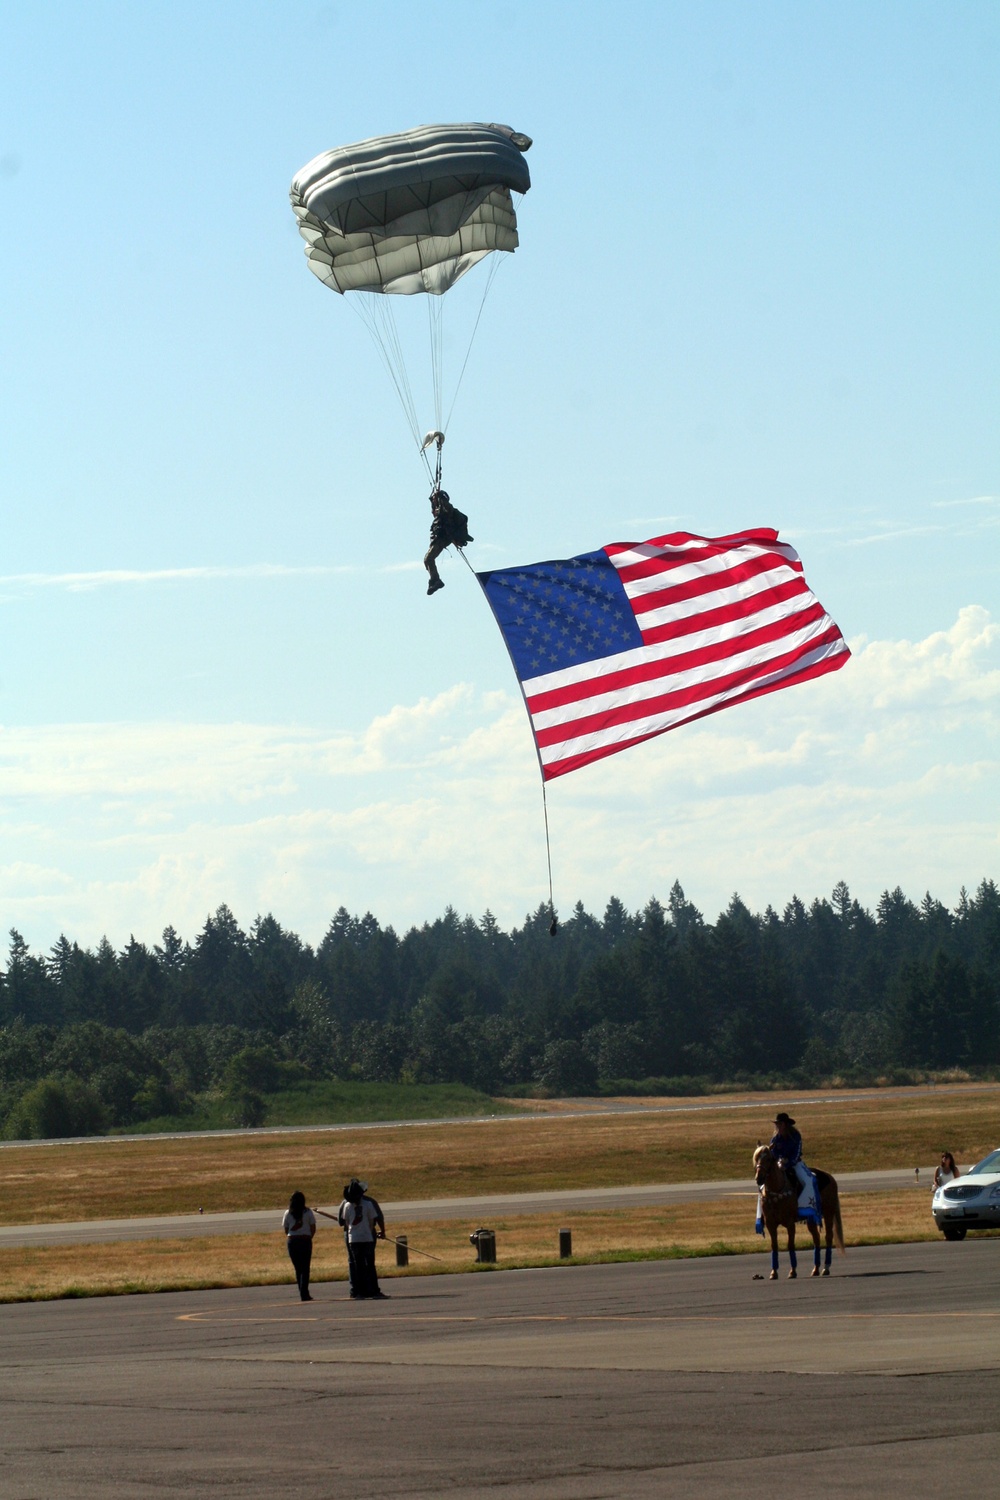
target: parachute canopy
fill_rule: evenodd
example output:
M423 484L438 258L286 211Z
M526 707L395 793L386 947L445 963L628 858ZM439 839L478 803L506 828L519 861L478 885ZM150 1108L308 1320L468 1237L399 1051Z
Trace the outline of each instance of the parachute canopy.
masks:
M524 155L532 139L501 124L472 124L424 127L323 152L300 170L292 182L290 196L311 271L336 292L357 291L398 294L429 293L440 296L490 251L514 251L519 243L511 192L526 193L531 183Z

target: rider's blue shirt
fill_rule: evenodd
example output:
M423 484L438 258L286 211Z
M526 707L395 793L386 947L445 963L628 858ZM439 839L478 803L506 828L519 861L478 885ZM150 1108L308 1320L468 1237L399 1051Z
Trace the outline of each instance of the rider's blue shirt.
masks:
M792 1127L785 1136L777 1131L772 1138L770 1145L771 1155L784 1166L795 1166L802 1160L802 1138L800 1133Z

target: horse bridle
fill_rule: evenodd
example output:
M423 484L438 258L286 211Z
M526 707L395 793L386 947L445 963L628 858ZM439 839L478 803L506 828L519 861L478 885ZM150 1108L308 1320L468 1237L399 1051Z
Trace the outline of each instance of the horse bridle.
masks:
M764 1147L758 1160L755 1175L755 1181L762 1195L774 1199L792 1195L795 1190L790 1184L788 1172L781 1166L786 1182L786 1188L780 1192L768 1191L761 1175L761 1165L766 1159L769 1164L768 1169L763 1175L764 1180L775 1166L780 1166L768 1148Z

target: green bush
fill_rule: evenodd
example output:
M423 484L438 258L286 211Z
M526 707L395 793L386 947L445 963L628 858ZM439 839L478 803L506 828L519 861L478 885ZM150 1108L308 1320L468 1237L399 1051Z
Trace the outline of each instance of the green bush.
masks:
M225 1103L226 1115L232 1125L238 1128L257 1128L264 1124L267 1114L267 1106L262 1094L252 1089L238 1084L226 1090Z
M190 1106L190 1099L174 1086L158 1078L150 1076L142 1084L136 1092L134 1098L134 1117L137 1122L162 1117L173 1117L179 1115Z
M278 1060L274 1051L268 1047L247 1046L231 1057L225 1068L223 1077L227 1094L250 1093L265 1094L277 1091L280 1083L280 1073Z
M568 1039L549 1043L546 1047L536 1074L537 1080L546 1093L555 1097L591 1095L597 1091L597 1068L578 1041Z
M94 1090L76 1077L44 1077L26 1091L16 1103L9 1117L6 1133L12 1139L52 1139L99 1134L107 1127L107 1116L103 1104Z

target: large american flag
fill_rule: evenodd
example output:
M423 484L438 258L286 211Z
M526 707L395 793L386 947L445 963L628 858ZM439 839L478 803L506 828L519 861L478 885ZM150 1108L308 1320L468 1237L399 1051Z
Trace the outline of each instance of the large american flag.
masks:
M508 647L525 698L544 780L549 780L690 721L745 700L839 669L850 655L840 631L807 586L798 554L771 529L761 528L715 539L677 532L640 543L615 543L581 556L477 574Z

